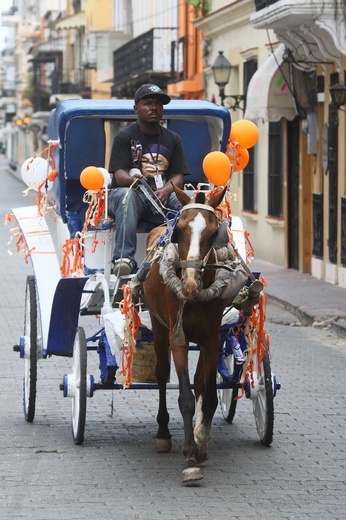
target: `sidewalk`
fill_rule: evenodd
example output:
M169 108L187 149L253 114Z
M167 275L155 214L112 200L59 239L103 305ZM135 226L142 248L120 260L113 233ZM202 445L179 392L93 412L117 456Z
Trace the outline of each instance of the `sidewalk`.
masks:
M265 290L268 296L268 300L280 305L297 316L303 325L310 326L330 326L331 329L340 336L346 338L346 289L315 278L309 274L303 274L291 269L287 269L255 258L251 266L251 271L260 271L267 283Z
M298 317L302 324L306 326L330 326L331 329L340 336L346 338L346 289L326 282L313 277L309 274L303 274L291 269L287 269L255 258L251 266L251 271L260 271L267 283L265 291L268 296L268 300L280 305ZM0 157L0 170L6 170L21 180L20 169L13 170L8 164L4 157Z

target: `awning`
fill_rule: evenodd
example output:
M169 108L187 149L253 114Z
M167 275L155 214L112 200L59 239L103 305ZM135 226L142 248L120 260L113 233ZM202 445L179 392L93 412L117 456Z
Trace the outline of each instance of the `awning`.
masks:
M245 119L256 121L267 121L274 122L278 121L283 117L289 120L293 120L298 114L293 96L289 87L290 75L289 63L283 61L283 57L285 45L281 44L274 52L259 68L252 77L249 83L246 100L246 104ZM297 74L300 71L296 70Z
M74 14L70 16L64 18L60 20L55 23L55 29L58 30L65 30L79 28L85 26L85 14L84 10Z

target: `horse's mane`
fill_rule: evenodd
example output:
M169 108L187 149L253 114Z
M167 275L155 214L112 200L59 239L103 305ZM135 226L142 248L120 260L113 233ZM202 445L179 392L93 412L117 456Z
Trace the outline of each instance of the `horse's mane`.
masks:
M204 192L198 192L195 198L195 203L199 203L204 204L206 200L206 197Z

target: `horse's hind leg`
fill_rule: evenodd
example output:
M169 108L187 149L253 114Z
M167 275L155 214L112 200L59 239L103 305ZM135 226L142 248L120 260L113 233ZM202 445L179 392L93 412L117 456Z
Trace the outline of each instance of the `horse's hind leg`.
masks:
M154 341L157 360L156 371L156 377L159 388L159 407L157 416L158 428L155 445L158 453L170 452L172 448L171 434L170 434L168 425L169 423L169 415L167 410L166 389L167 382L170 374L170 354L168 346L168 330L166 331L162 329L162 325L156 324L156 331L154 334Z

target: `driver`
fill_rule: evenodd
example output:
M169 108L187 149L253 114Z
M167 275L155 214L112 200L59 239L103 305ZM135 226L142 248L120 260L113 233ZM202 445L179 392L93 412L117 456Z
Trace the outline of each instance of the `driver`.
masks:
M167 105L172 99L157 86L152 84L144 84L136 92L134 98L134 110L137 115L137 121L119 131L115 137L112 148L108 172L113 173L112 185L113 189L109 197L109 213L115 219L116 227L116 236L113 257L114 266L113 271L118 277L136 272L138 266L134 257L136 251L138 222L142 220L157 225L164 223L163 216L158 213L140 189L129 189L135 179L145 178L161 203L165 210L179 211L181 206L174 192L173 185L183 188L184 176L190 173L180 136L164 127L160 123L163 112L163 105Z

